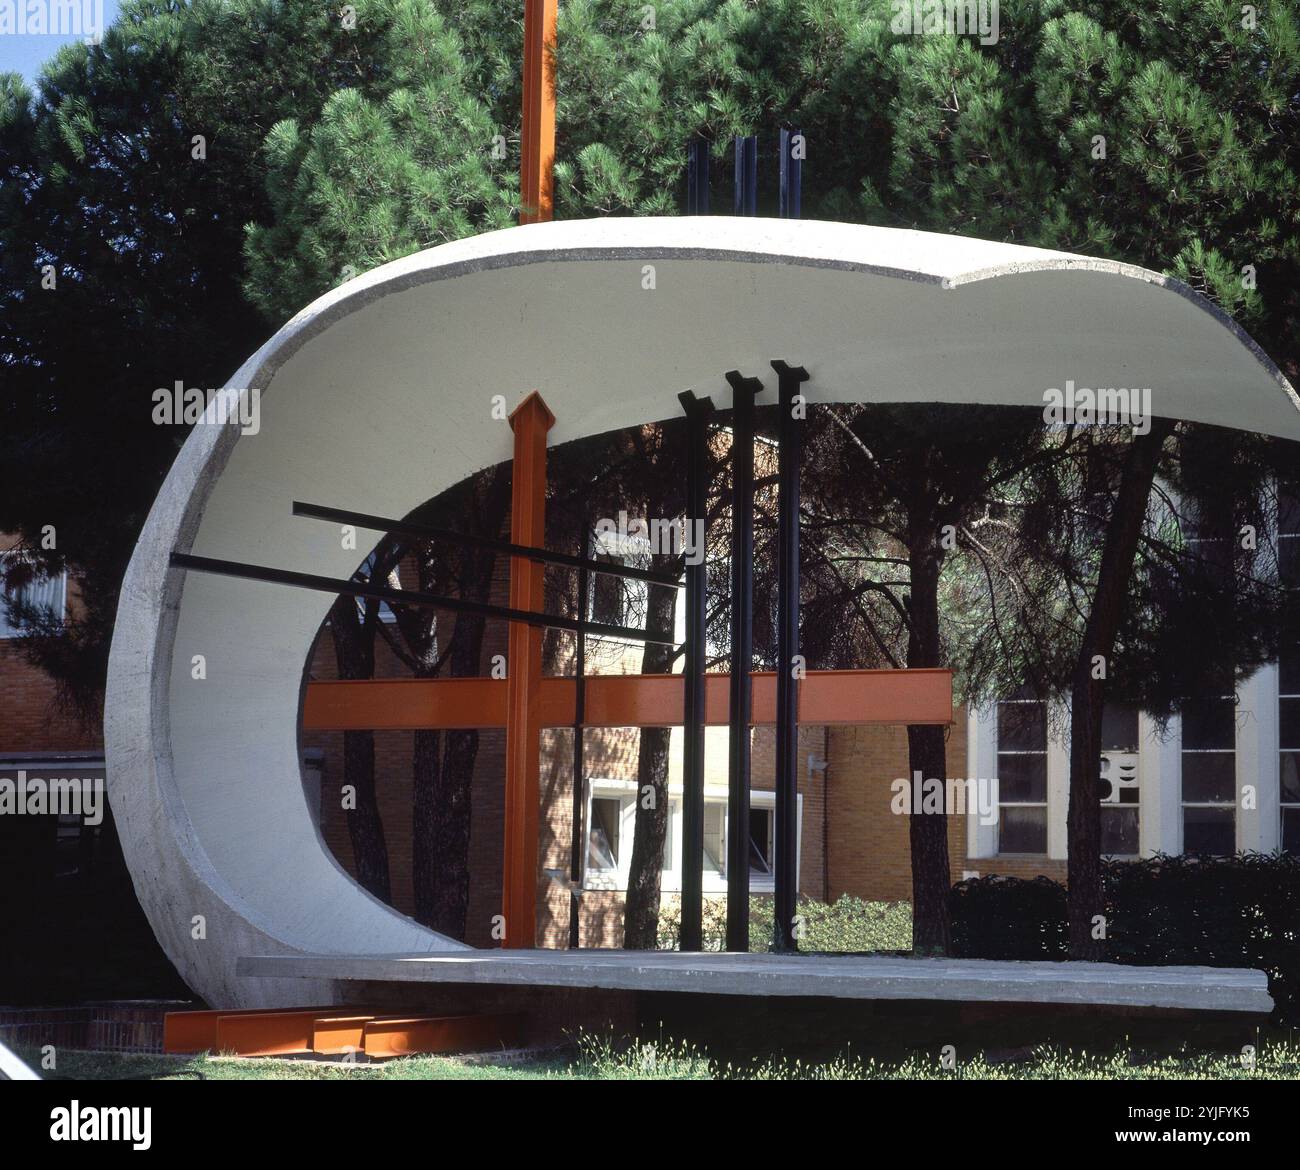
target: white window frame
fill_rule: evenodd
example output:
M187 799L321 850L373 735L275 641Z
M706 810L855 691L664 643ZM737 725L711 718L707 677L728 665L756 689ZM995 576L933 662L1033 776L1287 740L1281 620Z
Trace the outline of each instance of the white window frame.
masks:
M588 836L585 840L582 857L584 889L618 891L626 891L630 867L631 845L635 822L636 782L594 778L588 781L584 805L584 822ZM590 853L589 835L592 823L592 804L595 799L616 799L620 801L618 850L615 871L595 870L589 865Z
M1300 744L1288 745L1282 741L1282 709L1284 700L1300 701L1300 692L1282 690L1282 664L1279 656L1275 672L1277 684L1277 729L1276 754L1278 810L1276 849L1283 849L1286 814L1289 809L1300 816L1300 800L1284 800L1282 785L1282 762L1284 754L1300 750ZM1288 541L1300 546L1300 530L1282 532L1280 516L1282 488L1279 484L1279 514L1275 521L1275 534L1278 564L1281 565L1283 542ZM1300 657L1300 647L1290 651Z
M1107 853L1103 850L1101 857L1116 860L1135 860L1143 855L1143 790L1146 784L1144 769L1146 762L1143 751L1144 739L1143 712L1139 709L1135 713L1137 727L1134 746L1131 751L1123 754L1136 755L1138 783L1137 790L1138 799L1136 803L1123 804L1115 803L1104 803L1100 805L1102 816L1112 815L1119 810L1131 810L1136 813L1137 827L1137 847L1130 853ZM1103 748L1102 755L1112 754L1112 750Z
M10 640L20 638L24 632L22 628L11 626L9 622L6 598L11 595L6 590L0 598L0 640ZM57 579L42 575L38 576L36 580L47 582L57 580L58 586L56 608L60 622L67 617L67 573L65 569L58 575ZM8 564L21 558L22 554L14 550L0 551L0 579L8 568Z
M1281 674L1279 665L1278 676L1278 748L1276 756L1277 764L1278 793L1279 811L1277 845L1278 850L1283 849L1286 813L1290 809L1300 816L1300 800L1286 800L1282 786L1282 762L1284 754L1300 751L1300 744L1288 745L1282 742L1282 702L1289 699L1300 703L1300 693L1285 692L1281 691Z
M1044 858L1050 856L1052 836L1051 813L1051 772L1052 738L1050 726L1050 702L1039 699L1009 699L997 701L993 706L994 770L999 779L997 797L998 818L993 828L993 856L1009 858ZM1043 707L1046 730L1043 751L1017 749L1003 750L1000 744L998 714L1003 705L1026 705L1037 704ZM1044 759L1044 799L1040 801L1003 801L1001 792L999 759L1003 756L1040 756ZM1045 834L1044 849L1040 852L1009 852L1002 849L1000 831L1001 810L1005 807L1043 808L1044 812Z
M583 853L583 889L626 893L630 870L631 848L635 826L637 786L635 781L596 777L588 780L584 806L585 825L591 826L591 801L600 798L620 800L619 846L616 871L592 870L588 864L589 852L585 841ZM682 810L680 789L673 788L669 794L669 847L661 875L661 891L678 893L681 888ZM727 848L727 792L720 788L706 788L705 803L723 807L722 859L725 868ZM775 791L751 789L750 806L770 810L775 834ZM724 893L727 889L727 876L706 870L703 875L703 892L707 894ZM801 873L803 795L798 793L796 829L796 873ZM766 877L750 872L750 888L753 893L774 893L774 875Z
M1233 816L1233 853L1214 856L1232 856L1240 849L1241 815L1239 796L1238 771L1241 750L1239 709L1236 694L1209 697L1214 701L1231 703L1233 712L1234 740L1232 748L1188 749L1182 736L1182 715L1179 716L1180 735L1179 750L1179 853L1186 853L1186 810L1190 808L1230 809ZM1226 801L1187 801L1184 797L1185 770L1182 764L1188 755L1227 755L1233 758L1233 793L1231 799Z

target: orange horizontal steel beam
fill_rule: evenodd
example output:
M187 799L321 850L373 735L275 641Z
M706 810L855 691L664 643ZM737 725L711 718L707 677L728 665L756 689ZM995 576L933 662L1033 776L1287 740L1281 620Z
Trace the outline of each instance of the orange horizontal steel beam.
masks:
M311 682L306 690L303 730L400 730L504 727L508 694L506 680L472 679L408 679ZM800 684L799 721L805 724L918 724L945 725L952 722L952 672L946 669L920 670L859 670L810 672ZM680 675L596 675L587 677L585 726L644 727L680 725L683 719L683 683ZM539 712L542 727L572 726L576 688L571 678L553 677L541 681ZM774 723L776 714L776 678L773 672L755 672L752 676L753 724ZM705 718L709 725L726 725L729 714L729 675L707 674Z
M518 1047L522 1033L522 1017L514 1014L412 1018L378 1018L364 1025L363 1048L367 1056L384 1058L421 1054L469 1052Z
M326 1017L333 1009L326 1007L299 1009L288 1013L282 1008L266 1009L220 1010L209 1009L171 1012L164 1014L163 1051L168 1054L186 1054L204 1051L216 1051L218 1042L218 1021L235 1016L250 1017L282 1017L286 1015L315 1016Z

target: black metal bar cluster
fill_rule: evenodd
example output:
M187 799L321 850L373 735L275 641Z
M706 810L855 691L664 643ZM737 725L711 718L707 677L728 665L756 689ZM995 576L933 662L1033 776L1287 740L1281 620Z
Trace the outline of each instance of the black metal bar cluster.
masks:
M757 136L744 137L736 136L734 144L735 167L734 172L734 215L739 216L757 216Z
M753 473L755 396L764 390L761 381L733 371L725 375L732 391L731 605L731 629L726 947L728 951L747 952L749 948L750 794L751 749L750 728L752 705L752 643L754 507Z
M749 950L750 811L754 493L753 480L755 397L764 390L761 381L733 370L725 375L732 391L731 608L726 950L744 952ZM779 390L777 752L774 867L776 918L773 947L778 950L796 950L797 860L797 761L799 650L799 472L804 404L798 387L810 377L805 368L773 360ZM684 952L702 948L704 769L704 665L706 628L705 565L687 566L683 788L683 853L680 946ZM712 403L686 392L679 396L688 418L687 513L689 519L705 516L707 433Z
M779 133L778 157L779 173L779 217L801 219L801 196L802 164L806 151L806 137L798 128L783 129ZM733 214L737 216L756 216L758 183L758 136L736 136L733 141L734 163L734 185ZM687 215L707 215L710 211L709 165L711 144L699 134L687 142Z
M685 571L686 594L684 675L683 853L680 943L681 951L702 950L704 779L704 671L707 627L705 550L698 547L688 559ZM688 531L697 532L694 521L705 519L707 508L707 451L709 419L714 410L710 398L697 399L691 391L684 391L678 396L688 419L686 491L686 514Z
M710 158L710 145L707 139L697 135L688 144L687 187L687 215L708 215L710 210L709 166Z
M586 685L585 636L581 628L576 636L575 679L575 714L573 727L572 796L572 828L570 878L572 884L570 900L569 947L576 950L580 945L580 905L579 894L582 878L583 827L585 808L584 741ZM589 570L583 566L579 571L578 610L580 617L586 619L589 590Z
M801 188L803 147L807 140L798 129L781 129L780 134L779 184L779 217L797 219L801 218Z
M799 386L810 377L805 369L774 360L771 365L778 375L779 402L778 517L778 619L774 895L775 927L774 948L782 952L798 949L795 926L798 884L797 859L797 721L799 656L799 479L804 411Z

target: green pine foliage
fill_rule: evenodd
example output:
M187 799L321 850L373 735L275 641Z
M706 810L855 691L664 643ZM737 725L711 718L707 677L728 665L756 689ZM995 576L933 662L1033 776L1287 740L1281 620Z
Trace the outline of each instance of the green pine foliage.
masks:
M272 320L281 320L336 282L402 256L480 231L508 226L512 219L514 174L487 105L468 90L468 71L459 37L433 8L416 0L382 0L359 8L358 22L367 22L378 9L386 31L374 50L390 88L380 99L348 87L331 94L315 121L283 120L271 128L265 143L270 222L248 226L245 247L247 296Z

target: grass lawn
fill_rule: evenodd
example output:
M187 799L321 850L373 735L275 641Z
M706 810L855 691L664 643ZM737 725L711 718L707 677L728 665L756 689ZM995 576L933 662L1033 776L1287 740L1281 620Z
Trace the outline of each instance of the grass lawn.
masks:
M941 1069L932 1057L914 1057L893 1061L844 1057L820 1064L776 1059L739 1068L715 1062L685 1045L643 1043L622 1049L588 1036L567 1052L499 1057L409 1057L371 1064L265 1058L144 1056L67 1051L59 1052L57 1069L43 1075L71 1080L151 1079L168 1080L499 1080L503 1079L618 1080L686 1079L825 1080L1182 1080L1187 1079L1300 1080L1300 1041L1262 1043L1253 1069L1247 1068L1238 1054L1194 1052L1159 1056L1126 1049L1103 1055L1044 1047L1013 1060L989 1062L982 1056L963 1063L956 1073ZM40 1053L24 1052L23 1057L38 1068Z

